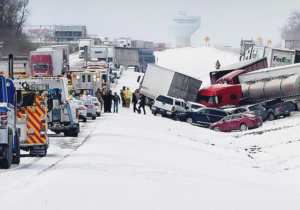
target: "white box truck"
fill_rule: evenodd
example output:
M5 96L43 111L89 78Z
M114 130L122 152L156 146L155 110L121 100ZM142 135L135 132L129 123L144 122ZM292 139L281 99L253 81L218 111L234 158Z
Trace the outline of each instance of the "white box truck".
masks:
M39 49L43 49L47 48L53 50L62 50L63 52L64 69L66 71L70 69L69 54L69 45L53 45L49 46L43 46L39 47Z
M140 85L140 93L144 95L148 98L148 101L152 101L159 95L165 95L177 98L180 98L185 100L194 102L197 98L198 93L202 83L202 81L196 78L165 68L152 64L148 64L148 68Z
M30 54L30 71L31 75L35 75L39 74L44 75L61 75L63 72L63 58L62 51L56 50L49 50L46 48L42 49L38 49L37 51L31 51Z
M83 58L84 56L84 47L86 46L90 46L94 45L94 40L92 39L80 39L79 42L79 58Z

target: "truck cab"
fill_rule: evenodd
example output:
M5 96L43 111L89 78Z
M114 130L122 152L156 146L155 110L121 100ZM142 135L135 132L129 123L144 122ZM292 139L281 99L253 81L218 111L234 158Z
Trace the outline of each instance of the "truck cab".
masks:
M139 49L139 60L141 73L142 71L144 74L148 66L148 64L155 64L155 56L153 50L149 49Z
M16 127L16 112L15 89L13 81L10 79L6 78L2 75L0 75L0 134L1 138L0 139L0 168L9 169L12 163L19 164L20 160L20 151L19 136Z
M206 106L207 107L219 107L227 105L238 105L239 101L242 97L242 90L240 85L232 85L217 84L206 87L200 90L197 97L197 102Z

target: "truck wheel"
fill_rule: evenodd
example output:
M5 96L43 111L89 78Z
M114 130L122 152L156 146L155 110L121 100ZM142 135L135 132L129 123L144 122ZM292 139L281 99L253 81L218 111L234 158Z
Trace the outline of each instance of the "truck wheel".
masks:
M95 120L96 118L97 117L92 117L92 120Z
M0 167L4 169L9 169L11 167L12 159L12 145L13 137L12 139L13 135L11 134L9 134L8 141L8 145L2 147L3 153L4 154L5 154L0 162Z
M193 119L190 117L186 119L186 121L188 124L192 124L193 123Z
M68 131L64 131L64 136L67 137L69 136L69 132Z
M20 162L20 145L19 136L17 132L16 134L16 152L13 156L12 163L15 164L19 164Z
M214 126L216 127L213 127L213 130L217 132L220 132L220 128L218 126Z
M62 132L55 132L55 134L60 134Z
M86 122L87 120L87 118L83 118L83 122Z
M155 117L157 114L157 112L156 111L152 111L152 113Z
M101 112L97 113L97 116L100 117L101 116Z
M247 131L248 130L248 126L245 124L241 124L240 127L240 131Z
M268 120L273 121L271 120L275 120L275 116L272 112L268 114Z

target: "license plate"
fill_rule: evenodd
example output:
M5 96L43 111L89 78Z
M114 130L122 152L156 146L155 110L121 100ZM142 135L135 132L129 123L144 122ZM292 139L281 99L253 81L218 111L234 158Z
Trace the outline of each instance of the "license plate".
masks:
M172 113L168 111L167 110L167 114L171 115Z

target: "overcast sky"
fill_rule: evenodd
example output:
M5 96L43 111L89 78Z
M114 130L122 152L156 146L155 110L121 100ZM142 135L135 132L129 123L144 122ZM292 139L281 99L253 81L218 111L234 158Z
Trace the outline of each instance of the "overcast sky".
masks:
M282 27L290 13L294 9L300 9L300 4L299 0L253 0L249 1L237 0L148 0L50 0L30 0L30 8L31 14L27 24L34 25L51 25L55 24L68 25L86 25L90 34L96 34L107 37L111 40L118 37L129 37L136 39L160 42L175 43L175 36L165 27L165 20L167 16L178 15L178 11L187 11L190 16L201 16L201 27L192 36L192 44L202 44L206 35L211 38L210 42L223 45L238 46L241 38L250 39L257 39L260 35L264 41L270 39L275 43L280 42L280 37L279 28Z

